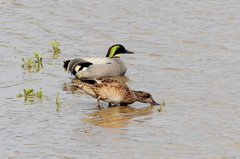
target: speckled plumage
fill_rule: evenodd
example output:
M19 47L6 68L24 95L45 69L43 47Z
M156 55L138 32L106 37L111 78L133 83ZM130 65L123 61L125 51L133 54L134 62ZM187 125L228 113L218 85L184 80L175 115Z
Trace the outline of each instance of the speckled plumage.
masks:
M133 54L133 52L131 52L125 49L124 46L120 45L121 44L117 44L110 47L106 56L107 57L82 57L64 61L63 67L65 71L69 72L70 73L76 77L81 79L84 80L91 80L99 77L121 76L124 75L127 69L127 68L124 62L120 59L119 55L122 54Z
M136 100L137 101L145 103L150 103L153 105L159 105L153 99L151 95L151 94L141 91L132 91L124 82L109 78L97 78L94 83L89 83L89 81L82 81L75 84L77 86L88 94L97 99L99 108L101 108L100 100L107 102L111 105L111 103L123 105L133 104Z

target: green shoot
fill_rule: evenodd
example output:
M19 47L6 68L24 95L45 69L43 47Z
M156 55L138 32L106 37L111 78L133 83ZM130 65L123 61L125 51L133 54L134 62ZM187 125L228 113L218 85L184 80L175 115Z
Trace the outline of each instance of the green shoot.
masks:
M42 88L40 88L39 92L36 92L36 98L41 99L42 97Z
M60 52L60 49L57 47L61 44L55 40L57 39L53 40L55 41L50 41L51 46L52 46L54 51L54 55L57 54L61 53Z
M159 112L162 112L162 107L166 106L165 105L165 101L163 100L161 104L160 103L160 107L156 110Z
M157 110L158 112L162 112L162 106L160 106Z
M22 60L24 63L22 66L23 69L28 70L29 73L34 72L39 72L42 67L43 69L42 60L43 56L44 58L44 54L43 52L40 56L39 53L37 51L33 51L34 54L37 60L38 61L34 61L32 57L27 57L26 59L22 58Z
M21 98L19 97L24 97L26 102L28 99L29 98L35 98L42 99L43 96L47 96L45 95L42 94L42 89L41 87L39 91L35 93L34 91L35 90L30 87L27 88L25 88L23 89L24 93L25 94L17 94L16 97Z
M40 57L39 53L37 51L33 51L34 54L37 59L37 61L38 65L42 64L42 58L45 56L43 52Z
M22 60L24 63L22 66L22 68L28 70L30 73L32 68L35 69L37 66L35 62L32 58L33 57L27 57L26 59L22 58Z
M34 88L33 90L30 86L29 88L25 88L23 89L24 91L24 95L22 95L26 98L33 98L34 96Z
M39 72L41 67L43 68L43 65L42 65L42 59L45 56L44 53L41 54L41 57L37 51L33 51L33 52L36 58L37 58L37 61L36 61L38 65L38 68L36 69L36 72ZM40 67L40 66L42 66Z
M59 101L59 97L60 93L57 93L56 98L56 102L57 106L59 106L63 103Z

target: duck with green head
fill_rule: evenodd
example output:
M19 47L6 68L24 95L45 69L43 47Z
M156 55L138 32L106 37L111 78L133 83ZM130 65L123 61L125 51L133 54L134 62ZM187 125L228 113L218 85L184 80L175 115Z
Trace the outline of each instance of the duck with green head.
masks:
M77 78L84 80L90 80L99 77L120 76L124 75L127 69L126 65L120 58L120 54L133 54L133 52L126 50L124 46L120 44L116 44L112 46L108 49L108 51L106 57L87 57L75 58L70 60L62 61L64 62L63 67L65 71L69 72Z

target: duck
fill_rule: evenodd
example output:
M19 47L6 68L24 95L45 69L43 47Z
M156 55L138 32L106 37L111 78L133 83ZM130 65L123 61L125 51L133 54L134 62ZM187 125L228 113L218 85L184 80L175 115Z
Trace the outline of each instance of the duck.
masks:
M124 82L114 79L110 78L97 78L94 80L82 80L79 82L74 83L73 85L79 88L94 98L96 98L98 103L98 108L102 108L100 101L104 101L109 103L109 106L113 106L110 104L119 104L122 106L126 106L133 103L137 101L144 103L149 103L152 105L160 105L160 104L154 101L151 94L143 91L134 91L129 88Z
M122 76L126 73L127 69L126 64L120 59L120 55L123 54L133 54L134 52L126 50L124 46L120 44L116 44L109 47L106 57L81 57L63 61L63 70L67 72L82 80L94 80L95 78L102 77L118 76Z

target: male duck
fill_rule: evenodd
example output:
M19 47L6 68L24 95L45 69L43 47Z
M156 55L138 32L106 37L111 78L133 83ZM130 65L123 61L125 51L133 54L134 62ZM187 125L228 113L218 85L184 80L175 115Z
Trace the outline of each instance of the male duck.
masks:
M120 58L120 54L133 54L133 52L126 50L125 47L119 44L114 44L116 45L111 46L108 50L106 57L85 57L77 58L70 60L62 61L64 62L63 67L65 71L69 72L74 75L74 76L83 80L90 80L94 79L98 77L121 76L125 74L127 68L125 64Z
M110 107L112 103L123 105L133 104L136 100L137 101L145 103L149 103L152 105L159 105L159 104L155 102L150 94L146 92L140 91L132 91L124 82L109 78L97 78L94 80L83 81L73 84L77 86L88 94L97 99L98 103L98 107L101 108L101 105L100 100L110 103L109 104Z

